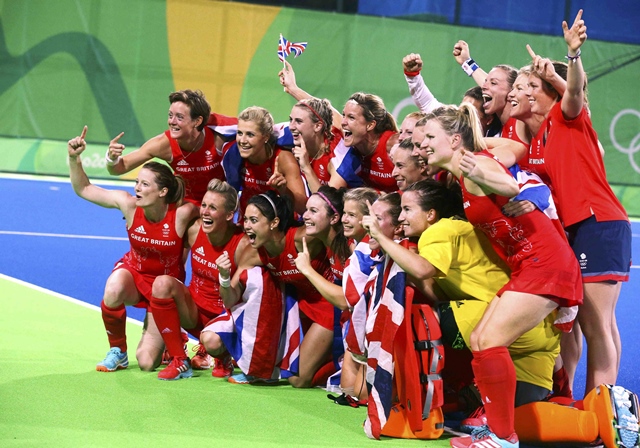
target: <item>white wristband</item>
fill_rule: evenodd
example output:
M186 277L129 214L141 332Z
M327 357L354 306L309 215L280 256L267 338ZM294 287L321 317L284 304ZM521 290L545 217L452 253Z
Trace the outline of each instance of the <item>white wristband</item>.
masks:
M221 287L225 288L229 288L230 286L230 277L224 278L219 272L219 283Z
M123 157L119 156L115 159L117 160L112 160L109 156L109 150L106 151L105 158L106 164L109 166L113 166L118 163L121 159Z
M478 64L471 58L468 58L461 66L461 67L465 73L469 76L472 76L473 72L479 68Z

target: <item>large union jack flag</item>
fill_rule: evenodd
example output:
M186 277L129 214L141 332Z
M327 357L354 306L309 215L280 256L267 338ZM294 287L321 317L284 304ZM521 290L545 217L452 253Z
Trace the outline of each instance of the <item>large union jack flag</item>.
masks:
M281 62L285 62L284 61L289 54L293 53L294 57L298 57L306 48L308 42L303 42L297 43L288 41L280 34L278 49L278 57Z

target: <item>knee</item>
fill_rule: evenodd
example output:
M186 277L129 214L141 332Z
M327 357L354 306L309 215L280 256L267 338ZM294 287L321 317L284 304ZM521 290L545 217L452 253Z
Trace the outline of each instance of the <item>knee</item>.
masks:
M295 388L310 388L312 383L310 379L306 379L298 376L293 376L288 379L288 380L291 386Z
M159 357L154 356L146 350L136 350L136 357L140 370L149 372L155 370L160 364L161 359L156 359Z
M173 297L173 282L176 280L172 277L167 275L159 275L154 281L152 287L152 293L153 297L158 298L166 298Z
M208 353L214 356L221 354L225 349L225 348L220 337L217 333L210 331L206 331L201 333L200 338L200 342Z
M106 306L110 308L114 308L124 304L123 291L122 287L118 283L108 282L105 286L103 301Z

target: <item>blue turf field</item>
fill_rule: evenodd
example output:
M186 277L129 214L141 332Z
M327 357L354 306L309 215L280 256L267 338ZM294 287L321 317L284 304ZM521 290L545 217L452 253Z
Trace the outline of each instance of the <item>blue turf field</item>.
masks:
M128 249L124 221L119 210L108 210L89 203L77 197L67 180L17 177L0 178L0 189L6 201L4 212L0 216L0 273L97 305L101 302L104 283L114 264ZM640 376L635 370L634 360L640 358L640 328L635 321L637 311L636 304L640 289L640 273L637 258L640 253L640 222L632 223L633 243L632 253L636 255L636 261L631 271L631 280L623 285L617 311L617 317L623 341L623 352L618 383L636 392L640 393ZM579 367L575 385L576 396L580 397L584 386L584 361ZM128 315L140 321L143 317L143 311L129 307ZM105 187L123 189L127 188L121 185Z

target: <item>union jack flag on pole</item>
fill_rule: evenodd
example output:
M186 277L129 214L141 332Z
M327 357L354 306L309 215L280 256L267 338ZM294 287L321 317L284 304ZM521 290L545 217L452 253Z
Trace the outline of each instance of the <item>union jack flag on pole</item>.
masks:
M308 42L303 42L297 43L288 41L280 34L278 49L278 57L280 62L284 62L287 56L292 53L294 54L294 57L298 57L306 48Z

